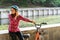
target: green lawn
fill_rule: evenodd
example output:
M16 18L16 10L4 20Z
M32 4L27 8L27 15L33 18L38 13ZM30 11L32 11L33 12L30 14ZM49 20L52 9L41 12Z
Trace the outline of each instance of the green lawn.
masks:
M51 24L60 23L60 16L46 16L48 17L44 16L46 17L38 17L40 18L37 17L31 20L35 20L36 23L48 22L46 23ZM29 27L34 26L32 23L21 21L20 23L20 27ZM8 25L0 25L0 30L3 30L8 29Z

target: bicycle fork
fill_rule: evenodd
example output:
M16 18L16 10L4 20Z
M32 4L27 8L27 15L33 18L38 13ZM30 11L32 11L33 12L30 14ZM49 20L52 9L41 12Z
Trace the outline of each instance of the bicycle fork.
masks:
M41 40L39 32L37 32L35 36L35 40Z

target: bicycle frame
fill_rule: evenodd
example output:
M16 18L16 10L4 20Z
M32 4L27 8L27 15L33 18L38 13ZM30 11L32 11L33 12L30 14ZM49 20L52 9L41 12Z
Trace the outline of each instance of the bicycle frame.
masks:
M35 24L35 26L37 30L37 31L35 35L35 40L41 40L40 33L39 31L42 25L44 24L44 25L48 23L42 23L40 24ZM37 28L37 26L38 26L38 27Z

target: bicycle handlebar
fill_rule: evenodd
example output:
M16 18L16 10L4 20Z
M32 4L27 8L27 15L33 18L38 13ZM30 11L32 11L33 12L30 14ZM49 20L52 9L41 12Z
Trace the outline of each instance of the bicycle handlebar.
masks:
M35 24L35 28L36 26L40 26L41 28L41 25L46 25L48 23L44 23L44 22L40 24Z
M38 25L38 26L43 24L47 24L48 23L44 23L44 22L40 24L36 24L34 25Z

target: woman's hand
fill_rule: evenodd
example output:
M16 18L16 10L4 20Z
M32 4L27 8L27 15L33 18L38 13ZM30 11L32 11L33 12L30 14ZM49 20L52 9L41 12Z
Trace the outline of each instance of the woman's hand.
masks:
M31 21L31 23L36 24L36 22L35 21Z

